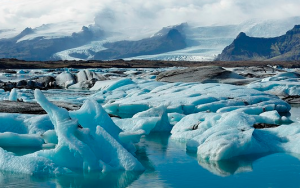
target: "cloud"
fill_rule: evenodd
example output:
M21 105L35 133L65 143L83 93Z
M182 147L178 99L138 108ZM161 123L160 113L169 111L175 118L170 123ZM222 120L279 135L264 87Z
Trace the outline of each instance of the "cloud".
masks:
M108 30L119 32L131 32L141 33L145 31L154 31L159 29L164 26L173 25L185 22L197 25L221 25L239 23L253 18L264 19L276 19L294 16L300 16L300 5L298 0L254 0L250 1L240 0L187 0L183 1L173 0L162 0L158 1L148 0L84 0L63 0L54 2L51 0L1 0L0 13L0 29L13 28L22 29L26 27L37 27L43 24L65 22L75 22L76 28L94 23L99 26Z

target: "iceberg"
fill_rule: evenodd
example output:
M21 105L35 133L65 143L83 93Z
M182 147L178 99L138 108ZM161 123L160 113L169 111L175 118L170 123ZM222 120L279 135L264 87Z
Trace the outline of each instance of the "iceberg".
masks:
M0 133L0 147L36 147L41 148L44 143L44 141L40 136L33 134L20 134L8 132L3 132L5 133Z
M33 153L21 156L13 156L15 155L0 148L0 159L1 163L0 168L2 170L10 171L33 174L41 174L39 173L52 174L67 173L77 171L89 172L94 171L127 170L125 171L143 171L145 167L123 146L118 138L118 134L120 130L111 120L102 108L97 108L98 116L94 118L94 124L92 119L88 119L90 114L85 116L79 113L87 109L93 102L89 100L78 113L74 113L71 118L69 111L56 106L47 100L40 90L35 90L34 96L37 101L45 110L54 127L55 133L52 131L45 131L42 137L23 135L21 136L14 133L1 133L0 140L6 137L23 140L28 144L35 139L44 141L43 136L47 143L54 143L57 135L57 144L54 149L40 150ZM98 122L100 125L96 125L96 120L103 120ZM78 116L79 120L75 119L74 116ZM84 120L86 123L78 124ZM94 112L92 106L92 112Z
M105 90L110 91L122 86L126 85L131 84L133 83L131 79L127 78L123 78L123 79L110 80L102 81L97 81L95 84L90 90Z
M279 96L300 95L300 85L299 80L300 82L300 76L298 73L294 72L287 72L285 73L281 73L271 77L265 78L259 81L254 82L247 85L248 88L257 89L255 90L263 91L263 92Z
M10 93L9 97L9 101L17 101L18 97L17 89L15 88L13 88Z
M77 82L82 82L89 81L93 79L100 80L107 80L107 78L102 75L95 72L93 72L87 69L83 70L81 70L76 74L77 80Z
M227 108L244 108L248 109L253 108L257 108L261 110L276 110L280 112L288 112L290 109L290 105L275 96L263 93L254 89L249 89L242 86L238 86L214 83L205 84L193 83L161 83L157 84L152 81L147 81L147 83L143 82L144 83L134 82L129 89L129 85L121 87L115 90L109 92L101 91L92 96L96 98L100 95L104 98L105 103L104 107L107 112L118 116L122 118L131 118L136 114L154 107L157 107L163 105L167 107L166 113L177 113L186 115L203 111L215 112L225 110L233 110ZM147 90L142 87L147 84L153 86Z
M300 150L296 147L298 142L300 127L298 123L288 124L281 124L283 123L287 123L287 118L284 116L280 116L276 110L266 112L254 113L251 111L241 111L238 109L224 113L207 113L201 112L194 114L188 115L183 118L176 124L174 126L171 132L173 140L174 139L186 142L186 146L188 151L197 153L199 160L204 161L213 161L228 160L238 156L268 153L280 152L299 153ZM260 123L272 125L273 128L263 129L256 128L255 125Z
M123 135L123 139L125 135L139 135L148 134L151 132L166 132L164 131L170 132L172 128L172 126L169 121L166 111L166 107L164 106L158 106L160 107L152 108L150 109L136 114L131 118L127 118L123 119L115 118L113 120L116 124L118 126L125 132L121 134Z
M140 70L111 69L100 71L108 73L117 71L120 77L128 74L128 78L115 78L111 76L111 80L106 80L93 70L83 70L78 72L76 76L68 72L61 73L56 79L61 86L69 88L90 88L89 81L100 80L89 90L79 92L65 90L61 91L50 90L45 92L52 94L51 98L57 101L67 100L83 104L79 110L70 111L60 108L48 101L40 90L35 90L34 97L31 91L19 90L18 95L28 99L28 101L36 100L48 114L44 115L14 114L0 113L0 146L16 146L37 147L43 149L30 154L19 156L1 149L0 162L5 163L0 165L0 169L26 173L44 173L49 174L66 173L78 171L82 172L119 170L126 171L143 171L144 167L135 156L136 149L134 144L139 142L141 137L154 132L171 133L171 138L182 142L188 151L196 153L199 161L208 168L218 171L212 167L221 163L215 161L234 159L239 156L278 152L289 152L300 153L297 147L300 132L299 123L291 121L287 116L291 108L289 104L269 93L297 93L298 75L293 73L283 73L243 86L215 83L185 83L177 82L173 83L159 82L144 78L150 75L142 74ZM278 84L285 85L286 89L280 88ZM265 88L258 86L266 83ZM290 84L295 84L295 90ZM15 143L9 143L11 139ZM18 164L20 160L24 164ZM230 170L225 170L225 174ZM276 83L273 87L272 82Z
M57 85L62 87L63 88L67 88L72 85L76 83L74 76L71 73L67 72L63 72L59 74L56 78L56 83Z

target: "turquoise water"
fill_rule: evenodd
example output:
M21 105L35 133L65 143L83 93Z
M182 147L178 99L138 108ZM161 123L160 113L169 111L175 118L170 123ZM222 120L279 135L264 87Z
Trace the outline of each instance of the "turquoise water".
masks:
M103 173L63 175L55 177L35 176L5 172L0 172L0 187L17 187L43 187L47 188L84 187L141 187L145 188L150 187L178 187L180 188L197 187L278 187L283 188L296 187L300 187L300 155L279 153L271 154L265 154L241 157L228 161L209 163L205 161L199 161L195 154L186 152L184 144L171 139L170 134L156 133L143 137L137 146L137 157L147 169L143 173L130 172L117 172ZM35 151L35 149L17 148L4 148L17 154L18 155L23 155ZM295 107L291 111L293 121L299 121L300 107Z
M124 172L98 173L83 175L65 175L54 177L33 176L3 172L0 173L0 187L82 187L300 187L300 160L293 156L288 154L276 154L256 156L249 156L242 158L235 159L234 161L226 161L215 163L209 163L198 161L195 155L186 153L184 145L177 142L169 138L170 134L152 134L143 138L137 147L137 156L146 168L146 171L142 173Z

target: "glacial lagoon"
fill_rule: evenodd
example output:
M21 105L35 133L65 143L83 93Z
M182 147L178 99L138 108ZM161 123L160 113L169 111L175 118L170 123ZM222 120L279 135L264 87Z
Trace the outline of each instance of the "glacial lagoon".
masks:
M99 81L91 88L84 88L89 80L78 83L66 79L72 77L70 72L62 73L63 77L61 82L65 88L73 85L65 83L71 83L75 86L75 90L53 89L43 91L43 94L39 90L21 89L12 98L20 97L26 102L37 101L47 112L50 117L38 115L2 114L2 120L9 122L11 126L2 127L4 133L7 129L20 135L27 134L33 139L54 128L61 135L61 130L57 125L69 118L77 128L79 132L70 135L76 137L91 148L95 146L92 139L86 140L78 135L83 127L95 130L96 124L91 126L85 121L103 120L100 131L107 132L116 139L119 144L112 144L110 150L105 149L94 152L101 155L100 159L105 159L106 152L127 150L129 158L137 160L131 164L136 165L140 163L145 169L144 171L134 170L125 170L127 162L121 161L122 170L90 171L90 167L80 161L76 165L80 167L77 171L68 160L81 159L84 155L78 157L63 153L59 153L59 157L66 160L59 161L58 166L53 166L48 160L58 161L50 156L55 155L60 151L53 151L43 154L38 148L30 147L3 147L1 160L0 185L4 187L225 187L282 187L299 187L297 180L300 175L300 158L299 153L287 154L291 151L298 152L297 147L298 126L300 110L299 106L293 106L289 110L289 105L275 96L267 93L294 93L299 91L299 85L295 73L279 74L269 79L262 80L267 87L257 81L250 88L214 83L205 84L193 83L166 83L153 81L153 75L143 69L138 75L135 71L127 71L127 78L116 78L115 74L110 76L110 80ZM49 110L49 104L42 96L54 101L61 101L80 105L87 102L80 110L71 112L57 110L55 106ZM204 150L199 153L188 151L187 147L194 149L201 145L201 132L206 130L212 135L220 135L215 139L208 138ZM254 136L248 132L254 131L253 124L257 122L264 123L276 123L284 125L274 129L258 130ZM11 97L12 93L0 91L0 99L5 100ZM136 152L126 145L126 139L135 142ZM120 168L119 163L108 163L100 167L105 169L105 165L114 168ZM64 170L64 166L73 170L62 173L55 173L57 168ZM99 104L103 106L106 111L114 115L112 122ZM115 135L116 131L122 131L123 140L119 140ZM223 135L223 124L233 129ZM42 155L42 165L34 160ZM198 143L187 143L189 139L195 139ZM99 131L91 134L98 139ZM231 142L238 146L227 147ZM136 136L141 136L140 140L136 142ZM98 146L107 141L97 142ZM113 155L111 159L120 160ZM218 139L222 140L221 148ZM85 74L93 74L85 70ZM108 122L111 127L105 127ZM215 124L220 127L212 128ZM27 142L28 146L34 142ZM78 79L82 72L77 74ZM233 143L230 138L236 139ZM50 73L53 77L58 75ZM60 111L65 115L60 116ZM87 133L83 131L81 136ZM260 146L257 150L254 146ZM79 125L75 119L79 120ZM288 125L293 122L293 126Z
M230 161L222 161L214 163L205 163L197 160L197 156L193 153L186 153L185 144L171 139L169 133L152 133L143 137L137 145L137 157L147 169L143 173L125 171L102 173L98 173L59 175L57 177L41 176L37 175L33 176L29 175L0 171L0 187L36 187L55 188L59 187L63 188L72 187L130 187L134 188L145 187L207 187L235 187L276 187L280 188L284 187L288 188L299 187L300 169L300 155L294 154L281 153L265 154L240 157ZM16 155L22 155L34 152L36 148L5 148L9 151L13 151ZM291 110L291 119L295 121L300 121L300 106L294 105Z
M300 163L299 156L290 154L280 153L257 156L252 156L242 157L233 161L223 161L212 164L206 164L198 161L196 155L187 153L184 145L169 138L171 134L155 133L143 137L137 147L137 156L146 169L143 173L122 171L118 172L82 174L59 175L56 177L18 174L0 171L0 183L1 187L43 187L47 188L66 187L155 187L223 187L253 187L300 187L299 179L300 175ZM26 153L26 151L14 151L18 154Z

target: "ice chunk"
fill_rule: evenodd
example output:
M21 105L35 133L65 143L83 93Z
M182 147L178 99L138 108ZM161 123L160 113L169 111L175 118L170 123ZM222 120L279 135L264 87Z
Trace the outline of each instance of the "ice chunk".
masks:
M172 128L172 126L169 121L166 111L166 107L164 106L161 106L154 108L135 114L132 118L122 119L115 118L114 121L125 133L121 133L123 138L130 133L134 135L139 135L148 134L151 132L156 132L167 131L169 132Z
M300 76L298 73L292 72L288 72L284 73L281 73L276 75L272 77L265 78L260 81L258 81L251 83L246 86L249 88L251 88L268 93L280 96L293 95L300 95L300 83L299 85Z
M92 82L88 81L82 81L80 82L79 82L75 84L69 86L68 89L88 89L92 86Z
M95 84L90 90L105 90L109 91L114 90L117 88L121 87L125 85L132 84L133 82L132 80L128 78L124 78L124 79L111 80L101 81L97 81Z
M276 124L280 123L281 119L281 117L278 113L277 111L267 111L269 112L264 112L259 115L263 117L264 117L270 120L268 123L272 124Z
M108 92L102 92L101 95L107 103L103 106L109 113L126 118L131 117L135 114L148 109L162 105L167 106L167 113L171 113L190 114L201 111L211 111L215 112L223 108L232 107L236 109L238 106L248 108L259 106L263 109L267 105L275 104L273 110L277 110L279 112L288 112L290 108L289 104L279 99L278 97L266 94L253 89L249 89L241 86L237 86L222 84L175 83L161 83L155 87L148 91L144 90L141 90L139 83L135 82L134 84L130 84L132 92L119 89ZM112 100L108 100L108 96L114 96Z
M122 130L117 126L115 124L106 112L102 107L102 106L95 101L91 99L90 99L85 101L85 102L79 110L70 112L70 117L76 119L78 119L78 123L82 126L90 129L92 133L96 131L96 126L98 125L105 129L114 139L118 140L118 136L119 134Z
M24 70L20 70L16 72L19 74L25 74L28 73L24 71Z
M44 141L40 136L32 134L19 134L8 132L4 132L6 133L0 133L0 147L42 147L42 146L44 143Z
M174 113L168 113L168 116L170 124L174 125L180 121L184 116L185 118L185 115L184 114Z
M24 122L25 118L27 118L30 116L24 115L14 114L0 113L0 132L12 132L20 134L24 134L28 133L28 130Z
M81 70L77 73L76 77L77 75L77 82L83 82L88 81L93 79L100 80L107 80L107 78L100 74L98 74L87 69L83 70Z
M89 171L111 169L138 170L143 170L143 167L135 157L130 153L113 137L104 129L99 126L95 127L94 128L92 123L88 128L83 128L76 119L72 119L69 114L65 109L60 108L49 102L39 90L35 90L35 96L37 101L44 109L48 114L55 128L56 133L58 137L58 144L55 149L51 150L38 151L36 155L48 158L54 162L54 163L72 170L77 169L82 169L85 171ZM113 133L115 133L113 128L112 130L108 129ZM89 119L85 119L86 122Z
M47 175L52 174L61 174L70 172L67 169L60 167L52 162L52 161L46 158L37 156L36 153L30 154L23 156L16 156L12 153L6 151L1 148L0 149L0 169L5 171L21 173L33 175L34 174L43 174Z
M0 114L0 132L11 132L21 134L42 134L46 131L51 129L55 129L51 121L50 120L48 115L37 115L21 114L1 113Z
M29 134L42 134L46 131L55 129L54 128L54 126L51 121L48 115L25 115L24 123L26 127ZM20 116L22 116L21 114Z
M63 72L57 76L56 79L56 84L64 88L67 88L71 85L75 84L76 82L74 77L71 73L67 72Z
M17 101L18 97L18 93L16 88L13 88L10 93L9 97L9 101Z
M281 129L280 127L266 130L260 130L254 129L253 125L257 123L276 123L280 120L280 116L277 111L263 112L259 114L247 114L240 110L223 113L205 113L201 112L196 114L192 114L184 117L176 124L174 126L171 132L173 139L178 139L183 141L187 141L187 150L194 152L197 152L199 158L204 160L215 161L227 159L230 159L237 156L260 153L275 152L280 152L284 150L281 143L281 139L285 140L283 136L279 136L276 130Z
M158 118L158 120L155 126L151 131L153 132L160 131L171 131L172 127L172 126L170 123L166 111L167 113L167 109L166 106L162 106L164 105L157 107L149 109L149 110L135 114L133 117L134 118L140 118L144 117L153 118Z
M50 130L46 131L46 132L42 134L42 138L44 139L45 143L59 144L58 143L58 138L56 134L56 131L54 130Z
M155 126L159 120L159 118L131 118L121 119L115 118L114 121L118 127L119 127L126 133L127 136L129 132L130 133L136 134L137 131L141 131L142 129L142 132L138 132L142 134L141 135L145 134L149 134L151 131ZM122 133L123 136L126 134Z

